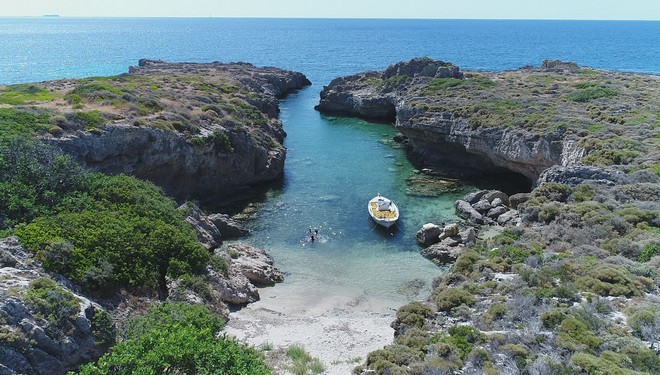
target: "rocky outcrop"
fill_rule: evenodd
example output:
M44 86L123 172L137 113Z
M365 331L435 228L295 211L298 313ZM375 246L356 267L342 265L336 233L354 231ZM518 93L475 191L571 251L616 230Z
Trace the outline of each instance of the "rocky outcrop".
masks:
M208 216L210 221L216 226L220 233L223 238L232 238L241 237L249 234L249 230L244 227L241 223L233 219L229 215L223 214L212 214Z
M476 230L472 227L468 227L461 231L457 224L450 224L442 228L432 223L427 223L417 233L418 244L423 247L421 252L427 258L438 264L446 264L454 261L464 252L476 243Z
M0 240L0 258L2 262L0 270L0 341L0 374L41 374L56 375L75 370L82 364L99 358L113 342L111 321L102 319L102 315L108 316L102 307L68 288L65 283L57 285L63 292L50 292L52 307L49 311L36 311L36 306L28 301L27 292L31 284L37 280L50 278L27 251L19 245L17 239L11 237ZM69 311L58 319L48 318L44 314L58 315L58 305L54 300L58 296L74 302L79 308Z
M236 256L232 256L231 265L241 272L249 281L258 286L262 286L267 285L271 286L277 283L284 281L284 274L273 266L273 261L271 257L262 250L244 243L232 243L227 246L228 250L231 254L237 254Z
M188 213L185 220L194 228L198 241L208 250L212 250L218 247L222 242L222 237L221 233L213 221L197 207L189 203L185 203L178 208L179 210Z
M455 202L456 214L474 225L481 225L483 224L504 226L509 225L517 225L521 222L518 213L515 209L510 208L510 203L509 196L501 191L493 190L482 190L480 191L468 194L461 199Z
M62 104L63 115L56 121L59 130L47 139L88 167L107 174L127 174L152 181L178 200L192 198L202 203L220 201L253 185L276 179L283 173L286 150L282 145L285 133L277 117L279 113L278 99L311 83L303 74L274 68L259 68L247 63L225 64L166 63L161 61L141 60L139 67L131 67L129 74L111 78L100 84L71 80L46 82L44 86L65 96L76 95L84 109L67 111L66 102ZM130 85L137 80L141 85Z
M591 166L576 165L574 166L555 166L544 171L538 179L538 186L550 182L560 183L572 186L576 186L585 183L612 186L623 182L625 178L625 174L619 170L602 168Z
M418 161L426 167L449 174L467 177L484 174L503 173L509 171L525 176L529 185L535 182L543 171L554 165L566 166L578 162L585 154L585 150L574 136L568 135L561 126L550 132L541 133L520 127L502 126L482 127L466 113L464 106L479 102L479 98L470 98L461 103L457 102L445 103L447 97L430 92L444 90L442 85L467 86L473 87L481 83L472 83L455 65L429 59L415 59L390 66L383 72L371 72L334 79L320 94L320 101L316 109L323 112L369 118L385 119L394 122L396 127L407 139L406 144ZM572 65L566 63L546 62L544 69L569 69ZM484 98L485 102L501 100ZM474 111L480 110L477 103Z
M206 270L206 286L199 288L186 282L186 280L171 280L169 287L170 293L169 300L176 301L185 301L191 303L202 303L210 307L215 311L228 317L228 306L242 306L259 300L259 294L258 287L265 286L271 286L284 280L284 274L274 266L272 258L262 250L245 243L231 243L214 250L214 256L219 257L224 265L221 269L210 264Z

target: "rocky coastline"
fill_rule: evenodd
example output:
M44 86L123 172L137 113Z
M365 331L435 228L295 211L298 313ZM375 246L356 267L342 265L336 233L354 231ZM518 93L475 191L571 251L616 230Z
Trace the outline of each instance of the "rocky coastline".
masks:
M203 203L227 202L232 195L264 182L272 181L282 175L287 151L282 145L285 134L279 119L279 99L310 84L304 74L273 68L261 68L245 63L173 63L143 59L126 74L114 77L45 82L43 87L63 97L43 104L43 108L54 109L60 113L45 138L89 168L108 174L123 173L152 181L178 200L193 199Z
M462 72L454 64L423 58L395 64L380 72L369 72L335 79L323 89L317 110L326 113L391 121L403 135L399 137L426 173L463 176L513 172L525 178L532 189L513 191L511 195L492 190L476 191L455 202L456 213L463 221L450 225L426 223L416 235L422 254L439 264L451 264L447 275L436 278L432 295L425 301L411 303L397 310L393 343L371 353L354 372L383 374L620 373L650 374L660 372L660 272L660 180L658 76L595 70L556 60L545 60L541 67L528 67L506 72Z
M279 99L310 84L304 74L273 68L259 68L247 63L172 63L141 59L128 73L117 76L59 80L17 86L28 93L39 92L48 100L29 101L10 107L11 114L33 116L37 120L47 117L48 126L37 128L33 136L56 147L84 167L110 175L124 174L151 181L181 202L189 199L212 206L230 203L234 195L282 176L286 152L282 144L286 135L279 119ZM44 266L48 260L25 248L15 236L0 239L0 373L59 374L77 370L81 364L96 360L115 344L116 335L129 320L161 302L200 304L228 320L230 307L242 306L260 300L258 287L282 282L284 277L264 250L237 241L225 242L249 234L241 224L225 214L207 214L194 204L187 202L178 208L212 260L195 275L182 278L167 278L165 301L148 286L109 295L87 294L81 286ZM52 156L42 161L50 164L60 156ZM0 224L10 218L3 211ZM49 166L40 166L47 174ZM71 193L63 187L62 194Z

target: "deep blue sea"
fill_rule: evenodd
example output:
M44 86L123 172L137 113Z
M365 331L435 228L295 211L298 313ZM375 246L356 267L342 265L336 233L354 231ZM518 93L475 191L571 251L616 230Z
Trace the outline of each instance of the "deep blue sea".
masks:
M504 70L539 64L545 59L561 59L596 68L660 74L660 22L582 21L279 19L146 19L0 18L0 84L5 84L124 73L141 58L196 62L249 62L259 66L274 66L303 72L314 84L281 102L288 154L283 185L271 190L258 207L259 218L250 223L254 233L246 240L266 249L287 274L286 282L261 294L277 294L281 301L313 301L341 308L357 300L366 309L379 310L396 307L415 295L409 287L423 282L427 291L431 279L443 271L420 256L414 236L423 223L454 221L452 203L462 192L429 199L407 195L405 179L415 174L403 151L392 147L388 140L396 133L391 126L323 116L313 110L322 87L336 77L368 70L381 70L398 61L425 56L452 62L466 70ZM377 230L366 214L366 202L378 192L396 200L402 211L400 223L393 233ZM312 244L305 241L308 227L320 228L322 241Z

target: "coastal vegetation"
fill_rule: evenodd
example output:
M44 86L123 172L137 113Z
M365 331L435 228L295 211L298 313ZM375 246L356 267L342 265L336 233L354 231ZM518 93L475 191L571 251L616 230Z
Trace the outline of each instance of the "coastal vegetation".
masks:
M376 111L396 104L395 124L420 165L437 175L447 170L476 168L482 163L525 174L535 188L506 197L506 207L520 219L512 222L488 220L475 207L492 201L466 196L457 209L468 209L466 217L482 220L460 223L481 231L481 239L463 249L446 274L433 280L433 293L423 302L414 302L400 308L392 325L395 330L394 343L369 354L365 362L354 370L356 374L447 374L451 373L598 374L660 374L660 194L659 152L660 99L657 76L584 69L571 62L545 61L542 66L502 72L447 72L445 63L423 58L392 65L382 72L368 72L336 80L323 90L318 108L362 117L360 103ZM397 88L379 84L377 80L402 82ZM424 249L425 255L440 251L430 246ZM405 74L409 79L393 78Z
M166 277L176 277L197 272L208 262L209 255L198 243L192 228L184 220L183 214L177 210L175 202L163 195L162 191L152 184L123 175L111 176L87 172L68 157L45 145L21 141L17 141L4 146L0 151L0 174L2 178L0 206L5 214L1 228L19 237L21 243L36 254L48 271L62 274L83 287L86 291L108 295L122 288L151 288L166 296Z
M97 362L82 366L78 373L83 375L102 374L127 374L142 373L159 374L163 373L206 374L271 374L270 369L266 366L262 353L231 338L217 335L224 326L224 321L218 316L213 314L205 306L183 303L167 303L150 309L145 316L133 318L123 335L125 340L113 347L112 352L101 357Z

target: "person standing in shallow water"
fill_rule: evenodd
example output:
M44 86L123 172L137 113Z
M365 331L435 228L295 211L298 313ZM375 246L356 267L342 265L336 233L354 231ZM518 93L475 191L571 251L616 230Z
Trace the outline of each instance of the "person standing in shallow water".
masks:
M313 231L311 227L309 228L310 238L310 242L312 242L312 243L316 241L318 237L318 233L319 231L316 227Z

